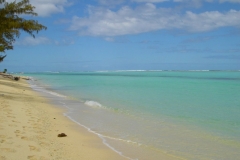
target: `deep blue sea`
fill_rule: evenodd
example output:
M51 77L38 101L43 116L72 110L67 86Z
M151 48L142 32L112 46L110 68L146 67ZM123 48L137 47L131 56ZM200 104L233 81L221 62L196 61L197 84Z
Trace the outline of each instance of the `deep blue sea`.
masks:
M59 72L25 73L25 75L34 78L30 83L34 90L50 94L59 98L53 99L54 103L65 107L69 110L65 115L91 132L96 134L103 139L103 143L112 149L128 159L150 160L165 159L214 160L238 160L240 156L240 71L111 71L103 71L101 72Z

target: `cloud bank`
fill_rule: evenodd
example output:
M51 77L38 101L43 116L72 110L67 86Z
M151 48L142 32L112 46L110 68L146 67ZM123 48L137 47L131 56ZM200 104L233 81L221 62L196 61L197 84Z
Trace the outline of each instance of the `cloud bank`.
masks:
M37 12L39 16L48 16L52 14L59 13L60 13L64 12L64 8L67 4L67 0L31 0L32 5L36 7L35 11Z
M74 16L71 23L70 30L77 31L79 35L100 36L117 36L131 34L137 34L147 32L155 31L165 29L177 29L184 30L188 32L204 32L208 31L222 27L240 27L240 11L234 10L229 10L228 12L210 11L205 12L201 13L194 13L190 11L186 11L185 13L179 13L174 10L170 8L157 8L155 4L150 3L146 3L133 9L128 6L125 6L116 11L108 9L98 7L94 7L90 6L88 10L89 16L87 17L82 17Z
M68 0L30 0L30 4L31 4L36 7L35 10L36 13L38 13L38 15L43 17L50 16L52 14L60 13L64 12L64 7L68 5ZM14 0L5 0L8 2L14 2ZM16 2L18 2L21 0L16 0Z
M130 0L130 2L143 3L155 3L170 2L197 2L213 2L222 3L226 2L231 3L240 3L240 0ZM96 0L101 4L107 5L111 5L116 4L114 5L120 4L128 1L126 0Z

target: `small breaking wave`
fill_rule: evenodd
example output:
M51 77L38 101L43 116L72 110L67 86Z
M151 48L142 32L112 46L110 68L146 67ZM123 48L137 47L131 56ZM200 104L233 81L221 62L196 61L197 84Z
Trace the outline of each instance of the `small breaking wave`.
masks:
M189 72L209 72L211 70L189 70Z
M45 73L52 73L59 74L61 72L51 71L45 71Z
M84 104L91 107L98 108L103 108L103 107L100 103L93 101L86 101Z
M109 73L113 72L111 73L118 72L145 72L149 70L113 70L111 71L105 70L101 71L96 71L94 72L101 73L106 73L111 72Z

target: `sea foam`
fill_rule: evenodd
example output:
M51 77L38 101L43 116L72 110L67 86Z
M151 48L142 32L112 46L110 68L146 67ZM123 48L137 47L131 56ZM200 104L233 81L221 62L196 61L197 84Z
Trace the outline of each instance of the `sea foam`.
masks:
M93 107L102 108L103 107L100 103L93 101L86 101L84 104L88 106Z

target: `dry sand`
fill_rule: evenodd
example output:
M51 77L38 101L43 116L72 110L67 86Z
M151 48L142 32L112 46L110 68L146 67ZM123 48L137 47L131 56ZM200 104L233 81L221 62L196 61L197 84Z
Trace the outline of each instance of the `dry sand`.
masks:
M104 145L99 137L89 132L68 119L69 118L62 116L64 111L54 106L49 104L47 100L31 89L25 80L15 81L5 78L0 75L0 160L56 160L118 160L125 159ZM57 137L61 133L65 133L68 137Z

